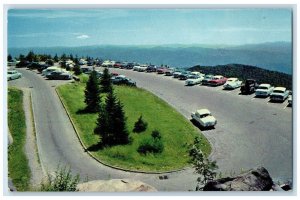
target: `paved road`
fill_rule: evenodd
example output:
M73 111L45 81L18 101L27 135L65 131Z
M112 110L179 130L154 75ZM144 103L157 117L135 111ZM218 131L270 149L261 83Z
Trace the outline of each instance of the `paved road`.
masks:
M293 152L292 121L292 108L287 106L287 102L282 103L270 103L268 99L254 98L254 94L250 95L239 95L239 90L228 91L224 91L222 87L192 86L184 86L184 81L180 81L171 77L164 76L153 73L135 72L130 70L112 69L110 70L127 76L135 80L138 86L146 89L152 92L169 103L186 117L190 119L190 113L199 108L208 108L219 121L215 129L203 132L213 145L214 151L210 158L216 160L223 174L229 175L233 172L239 173L243 170L258 166L263 166L268 169L272 177L276 180L284 181L292 179Z
M21 79L10 81L9 85L25 88L31 88L32 92L32 98L36 127L38 147L42 164L45 170L50 172L54 172L58 165L65 166L70 166L74 173L79 173L84 180L87 176L89 180L102 179L125 178L140 180L153 186L161 191L186 191L195 189L197 175L193 174L193 170L189 169L182 172L174 173L168 175L169 178L165 180L160 180L159 175L153 174L131 173L113 169L102 165L85 153L76 136L71 124L55 91L55 86L66 81L54 81L46 80L39 74L35 72L22 69L17 69L24 75Z

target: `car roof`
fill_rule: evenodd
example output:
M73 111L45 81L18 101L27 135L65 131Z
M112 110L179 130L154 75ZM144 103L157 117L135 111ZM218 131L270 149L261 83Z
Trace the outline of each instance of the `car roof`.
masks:
M258 86L269 87L270 87L270 84L261 84Z
M212 77L219 78L224 77L221 75L216 75Z
M238 80L238 78L231 77L231 78L226 79L229 81L234 80Z
M207 109L200 109L196 111L199 115L207 114L211 114L211 112Z
M274 90L286 91L285 90L287 89L284 87L275 87Z

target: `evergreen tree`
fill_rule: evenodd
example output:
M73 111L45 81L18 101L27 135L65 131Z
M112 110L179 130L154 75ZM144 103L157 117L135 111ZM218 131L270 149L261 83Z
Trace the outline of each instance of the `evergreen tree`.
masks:
M121 103L117 98L114 93L113 90L110 90L107 96L105 103L105 105L100 107L100 109L97 121L97 125L95 129L94 128L94 133L100 136L101 138L101 142L102 146L108 146L124 144L128 144L130 141L129 134L126 125L126 121L125 114L123 110L123 107Z
M57 61L58 63L59 59L57 55L56 53L54 57L55 58L53 58L56 63Z
M77 64L76 64L73 69L75 75L80 75L82 72L80 66Z
M100 93L99 82L97 76L97 72L93 70L86 84L85 93L85 101L84 101L86 104L86 111L91 112L98 112L100 107L100 101L101 103L100 97Z
M140 116L136 122L135 123L134 127L133 132L139 133L145 131L147 128L148 123L142 119L142 115L140 115Z
M26 59L27 61L32 62L34 61L35 57L35 55L33 51L31 51L27 54Z
M9 54L7 57L7 61L12 61L12 59L13 59L11 55Z
M111 76L109 73L109 71L106 67L103 72L103 74L100 80L101 89L102 90L100 91L105 93L111 91L112 89Z

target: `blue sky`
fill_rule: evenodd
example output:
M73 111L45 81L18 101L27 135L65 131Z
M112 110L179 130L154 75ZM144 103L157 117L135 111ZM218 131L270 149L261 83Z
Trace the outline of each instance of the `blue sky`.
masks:
M61 9L51 10L42 9L36 10L20 10L14 9L8 11L8 47L36 47L69 46L104 45L151 45L174 44L190 44L227 45L236 45L282 41L291 42L292 24L292 13L291 9L96 9L84 10L80 9L66 10Z

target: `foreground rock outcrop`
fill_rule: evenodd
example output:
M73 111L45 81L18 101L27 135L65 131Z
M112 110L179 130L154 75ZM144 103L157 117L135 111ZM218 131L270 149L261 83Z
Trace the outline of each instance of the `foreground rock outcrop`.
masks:
M273 181L268 172L265 168L261 167L258 168L253 170L251 170L238 176L232 178L230 177L220 179L212 181L210 181L204 186L203 190L206 191L271 191L273 184L274 186Z
M109 180L98 180L82 183L77 185L77 190L80 192L156 192L157 190L153 187L147 184L137 180L123 179L113 179Z

